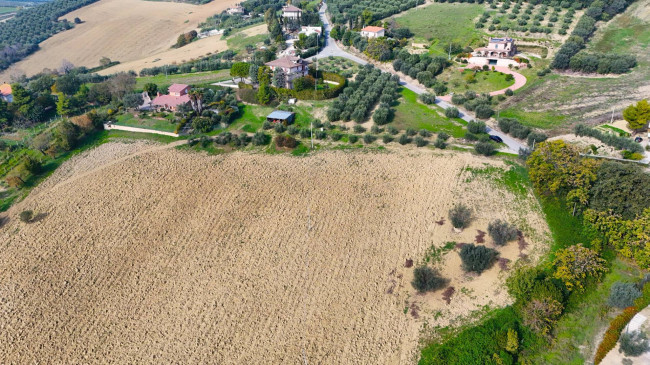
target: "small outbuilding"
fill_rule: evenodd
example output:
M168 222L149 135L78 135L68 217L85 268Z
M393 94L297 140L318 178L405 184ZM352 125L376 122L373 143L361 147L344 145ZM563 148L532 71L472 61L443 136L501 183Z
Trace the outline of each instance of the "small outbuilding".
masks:
M267 121L273 123L281 123L287 125L289 125L293 123L295 118L295 113L286 111L275 110L267 116Z

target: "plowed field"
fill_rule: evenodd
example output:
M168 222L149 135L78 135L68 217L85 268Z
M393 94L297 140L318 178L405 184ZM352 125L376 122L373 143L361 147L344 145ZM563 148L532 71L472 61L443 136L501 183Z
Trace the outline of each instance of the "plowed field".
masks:
M447 252L437 265L458 291L447 305L438 292L417 296L410 285L413 269L404 267L408 258L420 263L429 248L449 241L470 242L494 218L504 218L524 226L529 247L522 251L534 259L543 251L547 229L535 200L527 192L516 194L469 168L504 167L503 162L476 157L468 153L437 154L427 150L397 150L385 152L324 151L305 158L244 152L212 156L144 144L109 143L67 162L37 190L5 215L10 221L0 229L0 363L145 363L300 364L304 353L311 364L409 364L417 360L417 347L424 323L446 325L486 305L499 306L510 300L501 285L507 274L496 265L477 278L463 275L457 252ZM462 233L454 233L448 220L439 223L454 203L463 201L476 209L474 223ZM16 217L24 208L36 211L39 220L28 225ZM516 261L520 253L516 241L501 249L502 256Z

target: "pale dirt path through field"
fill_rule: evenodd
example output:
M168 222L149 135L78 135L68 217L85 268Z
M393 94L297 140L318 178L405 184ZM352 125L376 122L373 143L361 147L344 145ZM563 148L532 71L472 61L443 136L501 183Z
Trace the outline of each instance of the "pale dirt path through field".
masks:
M59 33L39 44L40 50L14 65L0 75L0 80L9 81L9 76L19 70L31 76L46 68L55 69L60 68L62 59L67 59L76 66L97 67L101 57L105 56L115 61L128 62L146 58L152 55L166 51L174 44L179 34L195 29L202 22L208 17L236 4L239 0L216 0L204 5L197 5L160 1L130 0L102 0L60 17L72 21L77 16L83 21L72 29ZM218 43L210 48L221 49ZM209 50L203 41L206 54Z
M0 230L0 276L4 278L0 287L0 362L28 363L47 358L56 363L116 362L121 363L301 363L303 342L310 364L410 364L417 360L417 344L423 324L435 325L458 324L453 318L467 316L484 305L499 306L511 301L501 286L507 274L495 266L477 278L463 276L456 251L448 253L438 265L459 292L447 306L438 292L421 296L411 290L412 269L403 267L407 258L420 262L427 248L452 240L468 242L496 216L526 225L530 246L526 251L534 261L543 250L547 230L535 199L522 199L466 169L505 166L502 162L463 153L438 153L430 150L396 149L384 153L325 151L304 158L241 152L215 156L173 150L170 146L130 145L123 155L112 142L66 163L77 165L76 176L64 168L55 181L16 205L8 224ZM458 200L472 205L477 213L473 225L461 234L452 233L450 223L435 224ZM16 214L26 208L47 215L33 224L20 223ZM514 261L519 253L514 242L501 249L502 255ZM312 217L310 240L305 240L308 200ZM104 149L111 149L107 163L99 161ZM404 307L419 309L405 313ZM502 204L493 204L495 195ZM305 276L305 260L310 264Z

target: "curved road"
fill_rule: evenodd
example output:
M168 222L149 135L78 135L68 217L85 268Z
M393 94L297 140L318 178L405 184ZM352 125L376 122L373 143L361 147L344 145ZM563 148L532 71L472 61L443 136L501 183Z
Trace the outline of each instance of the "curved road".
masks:
M325 46L318 54L312 57L312 59L323 58L330 56L340 57L345 58L362 65L369 63L360 58L341 49L329 36L331 29L331 25L327 15L327 5L324 1L322 6L319 11L319 15L324 27ZM516 140L504 133L487 127L488 134L499 136L507 147L507 151L513 153L517 154L520 148L527 148L527 146ZM427 91L418 86L400 79L400 84L419 95ZM460 108L460 118L468 122L475 119L465 111ZM437 97L436 97L435 103L445 109L453 106ZM395 75L396 72L388 70Z

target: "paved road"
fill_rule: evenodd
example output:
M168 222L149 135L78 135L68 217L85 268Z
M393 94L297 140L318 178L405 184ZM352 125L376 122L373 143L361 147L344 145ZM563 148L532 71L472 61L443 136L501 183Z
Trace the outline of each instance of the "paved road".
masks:
M331 29L331 25L327 15L327 4L323 1L323 5L319 11L319 15L324 27L325 47L316 55L312 59L322 58L330 56L342 57L363 65L367 64L368 62L360 58L341 49L334 40L329 37ZM486 132L501 137L507 147L507 152L518 153L520 148L526 148L526 145L514 139L501 131L494 130L488 127ZM410 90L418 94L422 94L427 91L418 86L400 79L400 84ZM468 122L475 119L466 112L459 108L460 112L460 118ZM453 106L437 97L435 103L445 109ZM397 74L393 71L389 70L390 73Z

